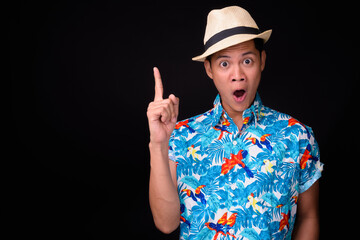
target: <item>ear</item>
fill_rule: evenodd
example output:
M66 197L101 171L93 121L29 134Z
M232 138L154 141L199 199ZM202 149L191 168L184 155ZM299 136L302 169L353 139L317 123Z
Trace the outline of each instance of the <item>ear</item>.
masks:
M266 57L266 53L264 49L261 53L261 71L263 71L265 67Z
M212 69L211 66L211 62L210 64L209 60L205 60L204 62L204 66L207 74L209 77L209 78L213 79Z

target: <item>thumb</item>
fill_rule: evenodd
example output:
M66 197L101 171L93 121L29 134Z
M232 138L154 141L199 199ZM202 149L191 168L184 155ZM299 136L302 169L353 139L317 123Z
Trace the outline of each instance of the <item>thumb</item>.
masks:
M169 98L172 102L174 107L175 115L175 120L177 119L179 112L179 100L180 102L179 98L177 98L174 94L170 94Z

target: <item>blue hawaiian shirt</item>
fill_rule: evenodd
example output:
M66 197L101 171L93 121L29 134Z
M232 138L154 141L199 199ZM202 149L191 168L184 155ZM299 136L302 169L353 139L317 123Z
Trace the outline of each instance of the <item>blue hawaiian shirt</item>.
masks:
M220 96L215 97L214 108L205 113L177 123L169 142L169 158L177 163L177 176L178 192L180 200L180 239L248 239L253 240L262 239L290 239L296 216L298 195L309 188L321 175L323 165L320 161L319 149L311 129L288 115L276 111L262 105L261 99L257 93L253 104L243 112L243 126L240 131L233 121L222 107Z

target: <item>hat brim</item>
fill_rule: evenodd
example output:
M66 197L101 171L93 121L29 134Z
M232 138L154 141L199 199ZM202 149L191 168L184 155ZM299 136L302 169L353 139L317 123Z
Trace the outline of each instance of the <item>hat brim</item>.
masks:
M257 38L263 39L265 44L267 42L270 37L272 30L268 30L257 35L251 34L241 34L233 35L222 40L218 42L210 47L201 55L197 56L191 59L194 61L204 62L206 58L207 57L217 52L222 50L240 43L244 42Z

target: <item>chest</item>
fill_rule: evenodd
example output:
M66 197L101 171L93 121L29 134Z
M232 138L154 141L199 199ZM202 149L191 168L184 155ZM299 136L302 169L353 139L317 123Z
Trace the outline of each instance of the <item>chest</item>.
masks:
M288 134L285 129L254 128L250 127L246 131L238 132L233 132L225 125L213 127L201 134L195 134L189 137L180 151L180 156L177 167L178 186L180 198L189 205L204 203L217 209L245 209L251 207L255 212L262 210L266 207L276 207L286 205L297 197L299 163L298 165L299 145L294 134Z

